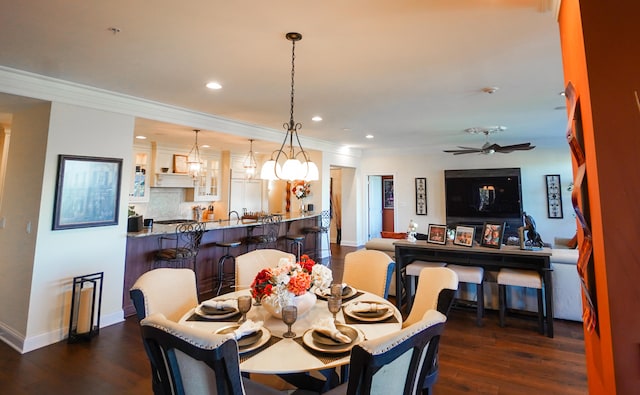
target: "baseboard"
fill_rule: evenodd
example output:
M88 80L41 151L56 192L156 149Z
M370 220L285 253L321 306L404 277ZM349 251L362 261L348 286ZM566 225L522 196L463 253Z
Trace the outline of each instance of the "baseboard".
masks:
M69 330L68 326L32 337L26 338L7 326L0 323L0 339L6 343L17 351L22 354L50 345L67 339ZM120 322L124 321L124 313L122 309L118 311L101 317L100 324L100 328L106 327Z

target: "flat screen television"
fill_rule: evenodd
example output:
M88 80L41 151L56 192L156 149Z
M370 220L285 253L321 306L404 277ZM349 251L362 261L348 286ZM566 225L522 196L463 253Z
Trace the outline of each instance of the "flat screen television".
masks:
M517 228L523 224L522 216L523 212L520 168L503 168L495 169L445 170L445 188L447 225L452 226L460 224L482 226L484 222L506 222L505 237L517 235Z

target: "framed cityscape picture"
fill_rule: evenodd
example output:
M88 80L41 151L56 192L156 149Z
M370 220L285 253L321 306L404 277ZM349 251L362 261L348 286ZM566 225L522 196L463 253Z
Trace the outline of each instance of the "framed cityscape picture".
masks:
M118 225L120 191L121 187L122 159L65 155L60 155L59 158L52 230Z

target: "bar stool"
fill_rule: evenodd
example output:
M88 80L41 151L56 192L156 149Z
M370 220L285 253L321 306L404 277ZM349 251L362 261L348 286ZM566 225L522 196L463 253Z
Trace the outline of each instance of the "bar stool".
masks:
M326 237L326 241L327 245L326 248L321 248L321 252L328 250L329 262L330 264L331 260L331 245L330 241L329 232L331 219L330 210L323 210L321 213L320 223L319 226L313 226L304 228L303 231L304 233L319 234L324 234Z
M476 322L477 326L482 326L482 319L484 315L484 286L483 288L484 270L482 267L468 266L463 266L450 264L446 266L458 275L459 282L475 284L475 286L477 297L477 315Z
M414 261L405 267L405 275L411 277L409 283L409 288L407 298L407 310L411 311L412 306L413 302L413 298L420 273L422 269L427 267L431 268L438 267L445 267L447 263L440 262ZM397 294L402 293L398 290L395 290ZM396 297L400 297L402 295L396 295Z
M499 288L499 308L500 326L504 327L505 323L506 303L506 286L517 286L527 288L533 288L537 290L538 314L539 333L544 334L544 311L542 289L542 280L540 275L537 271L516 269L501 268L497 277L497 281Z
M241 241L232 241L228 242L216 242L215 246L223 247L225 250L224 255L219 259L217 269L217 280L218 284L217 287L216 296L220 295L222 288L225 283L230 286L232 286L235 284L235 280L233 274L225 274L224 270L224 266L227 259L233 260L234 266L234 274L235 272L235 257L229 253L230 248L234 248L241 245Z
M158 238L159 247L154 256L153 268L169 267L170 268L190 268L197 273L196 260L203 235L206 228L204 223L183 223L177 225L174 234L170 236L162 236Z
M305 235L301 234L294 234L290 235L288 234L283 237L289 242L289 252L296 255L296 262L299 262L301 257L304 246Z

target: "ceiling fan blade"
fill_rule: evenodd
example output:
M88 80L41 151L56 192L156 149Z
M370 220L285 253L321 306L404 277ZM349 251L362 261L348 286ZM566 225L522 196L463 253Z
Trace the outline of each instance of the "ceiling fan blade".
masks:
M530 150L535 148L535 146L531 146L531 143L527 142L529 143L524 143L512 145L504 146L502 147L498 146L495 149L496 152L505 153L509 153L518 150Z
M471 153L478 153L483 151L481 149L473 148L463 148L465 149L453 150L444 150L443 152L449 153L453 153L455 155Z

